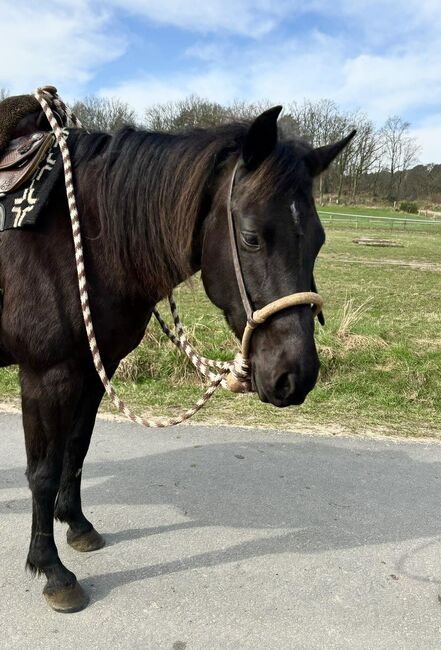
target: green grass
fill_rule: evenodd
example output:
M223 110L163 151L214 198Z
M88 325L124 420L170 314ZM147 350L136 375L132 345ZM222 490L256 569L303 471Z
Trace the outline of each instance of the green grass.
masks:
M416 232L420 231L432 234L441 234L441 219L436 219L420 215L410 214L398 211L391 208L380 208L345 206L332 204L317 207L320 216L325 225L343 229L352 228L356 231L368 229L380 229L391 232Z
M320 291L325 298L326 328L317 327L317 338L322 364L319 382L304 404L298 408L279 409L260 403L254 395L236 395L220 390L206 408L195 418L203 421L290 429L333 426L357 432L376 430L403 435L441 435L441 346L439 297L441 280L441 236L418 233L402 233L393 236L404 248L373 248L353 244L354 236L373 235L370 231L343 230L332 226L327 231L327 242L317 262L316 278ZM188 406L200 395L204 385L186 360L163 336L156 324L152 324L142 345L123 363L115 383L122 397L139 410L157 414L174 413L183 406ZM238 348L221 315L206 298L197 277L192 284L180 287L176 293L180 315L191 339L203 355L230 360ZM5 398L18 397L15 370L0 371L0 387ZM167 316L165 305L161 311Z
M319 258L319 263L324 260L337 259L348 261L373 262L387 266L391 260L405 264L413 261L422 268L441 265L441 235L426 233L392 232L382 229L377 229L374 234L368 230L355 231L349 228L341 229L331 225L326 228L326 235L327 241ZM353 240L364 237L386 239L397 243L401 247L378 247L355 244Z

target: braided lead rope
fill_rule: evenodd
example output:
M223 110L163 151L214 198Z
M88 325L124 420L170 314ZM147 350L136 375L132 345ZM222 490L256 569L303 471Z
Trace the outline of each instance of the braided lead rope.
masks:
M59 110L61 114L60 117L66 119L66 121L70 121L72 125L76 128L84 129L83 125L79 119L63 101L58 97L57 93L57 89L53 86L48 85L38 89L41 93L45 95L49 98L49 102Z
M162 318L156 307L153 312L159 323L163 331L174 345L179 349L183 351L197 370L203 375L212 380L217 376L209 370L211 366L226 371L225 375L221 382L222 387L237 393L243 393L252 391L249 359L245 358L242 351L237 353L232 362L223 362L206 358L198 354L189 343L187 339L181 323L173 297L169 295L169 302L174 322L178 335L173 334L168 326Z
M168 299L170 308L175 326L178 333L180 337L186 339L186 336L178 314L177 307L172 294L171 293ZM231 362L227 362L216 360L201 356L193 350L194 355L198 358L201 363L211 367L223 370L228 370L232 366Z
M174 345L184 352L199 372L213 381L217 379L217 373L210 372L210 368L216 368L220 370L230 370L233 364L226 362L220 362L216 360L209 359L198 354L189 343L181 323L177 310L175 302L171 294L169 297L169 302L174 322L179 338L174 335L168 327L155 307L154 313L163 331ZM49 86L41 89L53 97L52 102L66 117L77 128L84 128L80 120L71 110L59 97L55 95L56 91L54 87ZM225 379L223 379L222 384L227 387Z
M82 122L79 119L63 101L60 98L56 97L54 99L54 104L63 111L74 127L77 128L84 129Z
M213 373L210 369L213 363L212 360L208 359L197 354L188 341L185 335L181 334L177 336L173 333L165 322L156 308L155 308L153 312L162 330L173 344L187 356L190 361L200 374L214 380L218 373ZM225 363L225 367L221 369L226 371L230 370L231 364L228 362ZM215 362L220 364L224 362Z
M223 370L215 377L200 399L189 409L177 416L168 418L155 418L147 419L134 414L117 395L107 375L100 355L95 336L86 283L86 278L80 224L74 189L71 160L65 134L56 119L49 102L58 99L55 91L46 87L37 89L34 95L39 102L50 124L61 151L65 177L65 181L74 245L76 266L80 299L83 318L95 368L112 403L117 409L133 422L148 427L164 427L176 425L190 418L202 408L220 385L228 370Z
M230 370L234 363L227 361L221 361L205 357L197 353L188 341L178 313L175 301L171 293L168 298L171 313L178 336L174 335L160 315L159 311L155 308L154 313L163 331L167 336L179 349L183 350L195 367L203 374L210 368L215 368L219 370Z
M188 341L179 318L176 311L174 316L175 324L178 333L178 337L173 333L160 315L159 311L155 308L153 312L162 330L173 344L186 355L198 372L212 381L216 380L219 373L212 372L211 368L215 368L221 371L224 376L221 382L222 387L229 389L227 381L225 377L229 372L233 370L234 362L226 362L214 360L202 356L197 353Z

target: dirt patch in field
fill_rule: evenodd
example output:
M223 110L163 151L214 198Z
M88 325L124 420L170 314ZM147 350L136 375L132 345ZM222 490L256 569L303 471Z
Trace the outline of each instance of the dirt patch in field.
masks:
M343 263L353 263L368 266L393 266L418 270L429 271L441 273L441 263L427 262L416 260L397 260L385 258L379 259L368 259L357 257L349 257L344 255L330 254L322 254L321 257L330 260L334 260Z
M379 247L396 247L403 248L404 245L396 241L384 239L380 239L363 237L363 238L352 239L352 242L361 245Z

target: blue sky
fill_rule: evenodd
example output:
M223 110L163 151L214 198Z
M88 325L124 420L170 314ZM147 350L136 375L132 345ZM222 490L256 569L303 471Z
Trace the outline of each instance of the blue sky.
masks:
M277 0L219 0L187 1L113 0L0 0L2 35L0 42L0 85L18 93L28 92L38 85L53 83L68 101L87 94L119 96L133 104L140 114L147 104L177 99L191 93L222 102L265 99L286 105L295 100L331 98L346 110L362 109L379 125L391 114L398 114L409 121L422 147L420 159L424 162L441 162L441 0Z

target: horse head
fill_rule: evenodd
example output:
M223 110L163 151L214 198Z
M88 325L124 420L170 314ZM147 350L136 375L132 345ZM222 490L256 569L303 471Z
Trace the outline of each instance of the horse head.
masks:
M315 207L313 195L313 178L323 172L354 135L355 131L335 144L314 149L302 140L282 141L278 137L277 119L282 107L276 107L262 113L250 126L241 143L240 157L230 156L221 164L213 194L212 207L203 224L201 265L203 282L208 296L223 311L232 330L241 339L250 316L247 312L247 303L255 311L284 296L315 290L313 271L317 256L325 240L325 234ZM317 381L319 369L319 360L314 339L314 314L309 303L280 310L257 328L251 340L250 355L252 383L261 400L282 407L302 403ZM228 229L226 210L230 210L232 226Z

